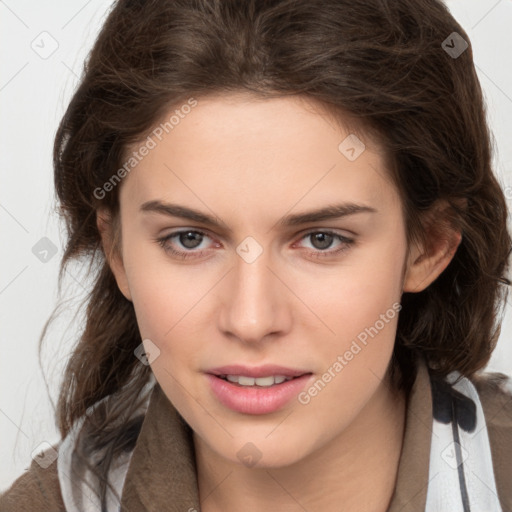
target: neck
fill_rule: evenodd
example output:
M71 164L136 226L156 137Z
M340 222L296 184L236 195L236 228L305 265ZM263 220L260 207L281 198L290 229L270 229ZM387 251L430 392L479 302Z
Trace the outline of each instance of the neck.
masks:
M404 392L392 392L389 383L384 381L353 422L335 438L313 453L291 465L278 468L249 468L226 459L213 451L194 433L194 438L200 502L203 512L230 512L238 510L253 512L264 510L294 511L301 510L322 510L326 512L385 512L388 508L395 486L405 427L406 396Z

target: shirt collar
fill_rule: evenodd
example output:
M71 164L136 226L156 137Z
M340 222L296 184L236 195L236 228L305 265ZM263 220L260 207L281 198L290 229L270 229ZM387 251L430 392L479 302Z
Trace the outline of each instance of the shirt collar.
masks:
M415 512L419 510L425 510L429 477L429 467L433 421L432 396L429 372L424 358L420 356L416 359L417 367L416 378L408 395L404 437L399 464L395 489L388 512Z
M200 509L197 475L192 430L173 406L157 383L155 384L142 427L133 452L122 493L121 510L145 510L149 512L159 512L164 509L173 512L180 512ZM408 395L404 438L401 452L395 489L388 512L411 512L424 509L426 502L433 417L432 416L432 397L428 369L424 360L421 356L417 361L417 371L415 380Z

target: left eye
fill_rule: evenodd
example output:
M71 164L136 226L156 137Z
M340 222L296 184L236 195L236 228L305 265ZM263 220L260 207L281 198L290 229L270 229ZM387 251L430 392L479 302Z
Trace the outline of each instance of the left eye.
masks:
M354 240L332 231L326 230L322 231L311 231L305 234L300 240L309 239L312 241L313 249L309 254L315 258L325 258L339 256L345 251L349 249L354 243ZM339 242L338 247L334 249L327 250L336 238Z
M167 252L184 259L190 257L201 256L203 252L201 247L200 246L204 238L210 238L206 233L196 230L180 230L172 233L156 240L162 247ZM347 249L354 241L340 234L330 231L311 231L302 236L300 240L310 239L313 246L311 251L314 255L319 257L332 255ZM335 249L328 250L336 239L340 242L339 247ZM184 250L175 249L175 243L171 243L172 239L176 239Z
M320 250L322 251L329 248L337 237L341 241L346 241L346 239L340 235L331 232L321 231L316 232L311 232L305 235L302 239L307 239L309 238L312 243L314 249Z

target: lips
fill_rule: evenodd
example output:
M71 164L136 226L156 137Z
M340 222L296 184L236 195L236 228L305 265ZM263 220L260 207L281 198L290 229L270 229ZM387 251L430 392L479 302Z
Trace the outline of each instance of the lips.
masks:
M305 369L287 367L279 365L269 364L256 367L235 364L212 368L205 373L212 395L224 406L239 413L248 414L266 414L274 412L282 408L301 392L307 384L314 379L313 373ZM247 378L243 381L248 381L247 377L255 379L272 376L281 378L286 377L285 381L268 386L252 385L241 385L236 382L230 382L225 376L242 376Z
M224 377L227 375L238 375L256 378L281 375L287 377L299 377L303 375L312 373L311 371L304 369L299 369L270 364L257 367L250 367L242 365L228 365L207 370L206 373Z
M232 384L244 386L252 386L256 385L262 387L268 387L272 385L280 384L283 382L295 379L300 377L271 376L259 378L256 378L244 376L237 376L231 375L223 376L219 376L219 377L232 383Z

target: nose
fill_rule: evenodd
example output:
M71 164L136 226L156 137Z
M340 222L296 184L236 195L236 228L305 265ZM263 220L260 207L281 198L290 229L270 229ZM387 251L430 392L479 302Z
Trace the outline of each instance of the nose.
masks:
M270 268L266 250L254 261L249 263L237 255L235 259L235 266L223 282L221 297L221 309L218 316L219 328L224 334L250 344L261 342L266 337L273 335L281 335L289 330L291 325L290 293L279 277L275 269Z

